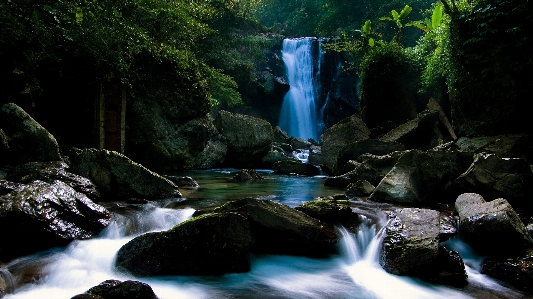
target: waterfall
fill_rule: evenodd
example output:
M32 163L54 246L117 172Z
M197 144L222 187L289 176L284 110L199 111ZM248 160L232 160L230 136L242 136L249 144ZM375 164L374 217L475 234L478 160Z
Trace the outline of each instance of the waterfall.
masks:
M312 138L317 141L321 132L315 101L320 84L318 79L321 57L319 56L317 66L314 66L313 47L314 38L300 38L298 39L286 39L283 41L282 52L283 60L286 67L290 89L285 96L283 102L280 114L279 126L291 136L306 139ZM318 55L323 55L320 46L318 48Z

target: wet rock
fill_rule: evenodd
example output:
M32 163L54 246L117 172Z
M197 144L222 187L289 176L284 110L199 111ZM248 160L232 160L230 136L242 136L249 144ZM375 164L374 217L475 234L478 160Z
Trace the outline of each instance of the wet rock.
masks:
M458 253L446 250L440 246L440 213L433 210L413 208L405 208L396 210L385 230L386 234L383 240L380 263L387 272L398 275L414 276L428 281L458 285L465 285L467 276L465 271L464 264Z
M229 166L248 168L256 168L262 166L262 158L271 150L273 139L273 133L272 126L267 121L257 118L245 115L232 113L220 110L215 120L215 125L220 133L224 136L227 142L227 152L226 159L224 163Z
M441 213L440 222L440 231L439 238L440 242L444 242L452 237L456 236L458 233L457 224L458 226L458 218L453 216L454 215L446 215L443 213Z
M252 248L253 252L269 254L282 254L308 256L325 256L338 252L337 245L340 237L334 228L328 224L311 217L304 213L281 204L268 200L253 199L249 198L230 202L215 210L217 212L233 212L238 213L244 216L249 220L252 237L254 241Z
M413 203L420 202L429 202L433 203L451 201L454 199L443 197L443 191L448 183L456 178L468 168L473 159L471 154L459 152L426 152L418 150L411 150L402 155L398 161L388 174L383 178L369 198L371 200L381 202Z
M12 181L24 184L26 184L36 180L44 181L48 183L52 183L57 180L64 182L78 192L85 194L88 197L93 200L97 200L100 198L100 194L96 186L87 178L69 172L69 166L62 161L53 161L49 162L31 162L19 165L11 169L11 171L6 175L6 179Z
M15 283L14 279L12 275L8 270L1 267L0 268L0 298L2 298L7 294L11 293L14 291Z
M456 201L455 206L460 218L460 234L464 241L471 245L477 251L482 254L497 255L502 255L511 254L517 251L521 251L525 248L533 246L533 239L529 235L524 225L507 200L500 198L487 203L481 195L473 193L466 193L459 196ZM505 246L500 246L497 244L505 244Z
M278 126L277 125L274 129L273 134L274 132L274 142L287 144L290 143L290 136Z
M301 138L292 138L290 141L291 147L294 149L306 149L310 148L312 144L308 141Z
M354 183L352 183L348 186L346 191L345 194L349 197L365 197L370 195L375 189L375 187L369 182L365 180L359 180Z
M291 155L286 154L283 150L273 150L269 152L268 152L266 156L262 158L263 164L264 166L268 168L272 168L275 163L279 161L299 161Z
M71 161L71 168L72 172L90 179L99 189L103 198L115 200L118 198L129 198L133 197L155 199L182 197L177 186L169 180L133 161L121 154L113 151L92 149L82 149L72 148L69 154Z
M181 188L197 188L200 186L199 185L193 178L189 176L185 176L181 177L175 176L165 175L164 177L166 178L172 182L177 186Z
M350 160L356 160L360 155L365 154L372 154L378 156L388 155L389 154L396 151L401 151L406 150L402 144L395 142L391 142L374 139L367 139L354 142L351 142L346 145L339 151L335 165L333 169L334 173L335 174L339 175L343 173L344 165Z
M56 140L51 134L20 107L12 103L4 104L0 109L0 127L3 131L0 137L3 150L9 152L11 162L15 165L30 162L62 161L60 154L59 147Z
M533 174L528 163L524 160L520 158L501 158L492 154L478 154L475 158L469 168L457 178L446 188L446 192L451 196L456 197L463 193L477 193L486 198L504 198L511 203L513 207L533 211Z
M390 171L405 152L400 151L398 152L394 152L388 155L378 156L370 154L364 154L360 156L357 161L351 161L353 168L345 174L350 177L353 182L360 180L367 180L374 185L378 185L385 175L390 172Z
M154 233L148 233L135 238L120 248L117 254L115 265L118 269L125 271L137 276L190 275L218 275L226 273L245 272L250 271L249 249L251 240L249 224L245 217L232 213L213 213L200 216L184 222L167 231Z
M313 145L312 145L309 150L309 155L308 160L309 164L316 165L320 165L324 163L324 160L322 154L321 146Z
M287 160L285 161L279 161L274 163L272 167L275 173L284 174L310 175L311 176L320 174L320 169L313 165L305 163L299 161Z
M238 173L234 175L233 179L236 181L247 181L260 180L264 179L256 170L250 169L243 169L238 172Z
M456 140L451 146L452 150L475 153L482 153L493 154L500 157L511 158L522 158L527 159L529 152L529 140L528 135L522 134L512 134L508 135L488 136L474 138L462 137Z
M362 120L355 114L353 116L349 117L329 128L320 136L322 147L322 155L324 162L331 170L335 170L338 155L343 147L352 142L369 139L370 131Z
M64 246L73 240L92 238L110 224L111 214L104 208L94 203L84 195L77 192L69 186L62 182L56 181L50 184L42 181L34 181L26 185L17 184L13 190L0 197L0 227L2 227L2 241L0 245L0 258L4 260L33 253L53 247ZM31 240L31 246L21 240Z
M434 134L433 130L439 118L439 112L434 110L424 110L413 119L393 129L379 139L383 141L402 143L405 147L405 149L426 149L430 148L428 145L430 139L429 137Z
M517 256L510 258L489 258L484 260L481 267L481 273L485 274L510 284L517 288L528 292L533 293L533 249L530 249L525 252Z
M85 294L81 294L74 297L71 299L95 299L99 298L106 299L156 299L158 298L148 284L142 282L129 280L125 281L113 280L106 280L98 285L89 289Z
M302 212L314 218L330 223L345 223L349 222L354 215L350 206L349 201L323 200L312 200L294 208L294 209Z
M348 175L345 175L341 176L329 177L324 181L324 186L339 188L343 189L348 187L347 186L353 183L353 179L351 179Z

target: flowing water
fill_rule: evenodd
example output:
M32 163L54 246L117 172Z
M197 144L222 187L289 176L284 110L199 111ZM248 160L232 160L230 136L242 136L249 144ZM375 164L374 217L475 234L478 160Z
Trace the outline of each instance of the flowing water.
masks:
M342 227L337 227L343 237L340 246L340 254L329 258L317 259L289 256L251 255L251 272L219 276L191 277L180 276L145 278L136 278L116 271L113 266L115 255L119 248L134 237L146 232L166 230L191 217L196 208L204 208L220 204L230 199L252 196L270 199L293 206L313 199L337 193L341 190L329 189L323 186L324 177L281 176L263 170L264 180L245 183L236 183L231 180L234 170L228 169L191 172L180 174L191 175L202 187L195 189L182 189L186 199L174 201L156 201L143 205L128 205L122 202L108 204L108 208L113 211L115 220L99 237L90 240L76 241L64 248L58 248L12 261L7 266L17 281L26 281L12 294L8 294L5 299L66 299L83 292L107 279L136 280L148 283L160 299L193 298L359 298L365 299L384 298L528 298L524 294L508 288L479 273L476 260L480 258L472 252L459 240L448 241L449 245L464 254L469 276L469 287L455 288L428 284L416 279L388 274L379 266L379 251L383 228L387 221L381 205L359 202L352 202L354 211L360 215L360 225L355 234Z
M318 140L320 133L320 123L315 102L320 82L317 78L321 59L322 48L318 47L318 62L316 67L314 62L313 47L314 38L300 38L296 39L284 39L282 47L282 55L286 68L290 88L284 98L280 114L279 123L280 128L287 132L291 136L306 139L312 138Z

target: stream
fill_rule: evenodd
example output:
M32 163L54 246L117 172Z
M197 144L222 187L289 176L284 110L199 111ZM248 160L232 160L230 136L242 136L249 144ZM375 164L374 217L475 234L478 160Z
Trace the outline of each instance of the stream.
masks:
M323 186L325 176L310 177L277 175L267 170L259 171L265 179L260 181L239 183L231 180L236 169L215 169L207 171L194 171L172 174L192 176L199 184L199 188L181 189L184 198L180 199L155 201L144 204L127 204L122 201L104 204L114 215L113 223L96 238L90 240L76 241L67 246L16 259L7 265L17 280L26 282L13 293L6 295L5 299L67 299L82 293L108 279L136 280L148 283L160 299L193 298L423 298L532 298L527 295L479 273L480 257L458 239L454 238L446 242L451 248L460 252L467 266L469 286L458 288L429 284L413 278L396 276L386 273L379 264L379 251L383 227L388 222L385 211L393 206L357 201L352 202L352 208L360 217L360 226L355 234L342 227L337 228L342 235L341 254L322 259L288 256L262 255L251 255L251 271L247 273L231 274L220 276L177 276L146 278L137 278L116 271L113 266L115 255L120 247L136 236L148 232L167 230L191 217L197 209L211 209L235 198L254 197L273 200L293 207L317 198L343 193L338 189Z

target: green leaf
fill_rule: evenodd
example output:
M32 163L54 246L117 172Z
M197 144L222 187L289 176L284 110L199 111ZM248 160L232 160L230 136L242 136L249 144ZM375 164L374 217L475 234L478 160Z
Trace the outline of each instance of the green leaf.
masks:
M374 47L374 43L375 45L374 40L373 38L369 38L368 42L371 47Z
M362 31L365 36L369 35L371 32L371 21L369 20L367 20L362 27Z
M439 27L442 19L443 8L441 5L437 5L434 10L432 15L431 26L432 29Z
M412 9L410 6L406 5L403 9L398 17L399 20L401 20L405 18L411 13Z
M394 20L399 20L399 15L396 10L392 10L391 13L393 17Z
M385 20L390 21L394 21L392 18L388 17L380 17L379 19L383 21L387 21Z

